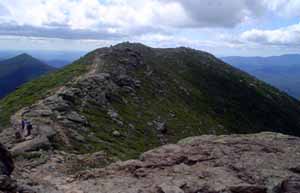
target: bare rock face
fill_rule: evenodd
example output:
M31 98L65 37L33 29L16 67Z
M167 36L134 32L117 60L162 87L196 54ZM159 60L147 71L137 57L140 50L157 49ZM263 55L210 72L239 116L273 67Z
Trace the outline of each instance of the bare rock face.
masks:
M82 181L81 183L76 182L77 187L88 192L125 192L136 193L140 192L175 193L260 193L295 193L300 192L300 174L298 168L300 157L300 138L271 133L262 133L252 135L210 136L193 137L185 139L174 145L167 145L147 152L142 154L139 161L130 161L114 164L107 168L94 173L96 177ZM92 187L85 184L97 184Z
M10 154L2 144L0 144L0 175L5 175L9 176L12 172L14 168L13 162Z
M1 191L5 191L7 192L15 190L16 186L15 181L10 178L10 176L14 168L14 165L11 156L4 146L1 143L0 146L0 193Z
M182 140L177 144L171 144L160 147L147 152L141 155L139 160L131 160L123 162L117 162L105 168L91 169L83 170L74 174L57 178L51 178L51 173L46 176L41 176L37 179L44 179L43 184L48 184L58 192L95 193L193 193L300 193L300 174L299 170L300 150L300 138L272 133L258 133L260 134L219 136L207 135L197 137L193 137ZM43 174L35 169L37 175Z

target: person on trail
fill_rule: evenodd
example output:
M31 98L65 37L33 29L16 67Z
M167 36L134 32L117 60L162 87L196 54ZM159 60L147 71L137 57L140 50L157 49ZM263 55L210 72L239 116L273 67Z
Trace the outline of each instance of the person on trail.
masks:
M31 136L31 132L33 128L33 127L30 121L26 120L27 119L22 118L20 126L21 127L17 127L16 130L17 130L15 136L16 134L16 139L19 140L25 139L30 136Z
M16 131L15 136L17 140L21 140L23 137L24 131L26 126L26 122L24 118L22 118L20 126L16 126L15 129L16 127Z
M26 129L25 128L25 121L22 117L21 126L22 130Z
M31 135L31 131L33 128L31 122L26 120L25 123L25 132L24 137L27 137Z

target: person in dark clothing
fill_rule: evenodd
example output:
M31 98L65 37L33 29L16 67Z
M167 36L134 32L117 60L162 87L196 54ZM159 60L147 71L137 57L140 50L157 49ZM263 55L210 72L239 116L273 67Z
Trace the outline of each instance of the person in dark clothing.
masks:
M23 119L22 118L21 125L22 130L26 129L25 128L25 120Z
M18 141L21 140L22 140L24 132L26 126L25 119L22 118L20 125L21 126L16 126L16 131L15 136Z
M25 128L25 132L26 130L24 138L25 137L27 137L31 135L31 130L33 129L32 125L30 121L26 121Z
M31 130L32 132L33 127L30 121L26 120L27 119L22 118L20 127L17 128L16 137L17 140L21 140L26 138L27 137L31 135Z

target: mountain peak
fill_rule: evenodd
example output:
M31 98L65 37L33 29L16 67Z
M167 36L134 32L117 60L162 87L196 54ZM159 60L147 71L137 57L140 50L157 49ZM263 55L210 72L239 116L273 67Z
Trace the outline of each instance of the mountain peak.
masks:
M38 59L26 53L21 53L23 54L20 54L11 58L7 59L3 61L1 61L1 63L12 64L17 64L21 66L25 64L30 65L41 65L46 66L46 64Z
M35 58L32 56L26 53L21 53L23 54L20 54L8 60L14 60L18 61L18 60L22 61L26 60L27 61L34 61L44 65L46 65L45 63L36 58Z
M16 56L17 57L25 57L34 58L32 56L26 53L23 53Z
M13 91L18 87L24 83L28 81L38 77L41 75L54 70L55 68L49 66L37 59L29 55L24 53L24 54L19 55L12 58L1 61L0 62L0 98Z
M120 47L118 48L123 47L138 47L136 46L145 47L149 47L145 45L144 44L135 42L131 42L127 41L128 42L122 42L118 44L117 44L114 46L112 47Z
M139 50L151 49L168 50L179 50L183 51L184 50L195 51L205 53L205 52L198 50L193 49L193 48L186 47L180 46L182 47L168 48L154 48L141 43L135 42L124 42L117 44L111 47L113 48L126 49L126 48L133 49L141 49Z

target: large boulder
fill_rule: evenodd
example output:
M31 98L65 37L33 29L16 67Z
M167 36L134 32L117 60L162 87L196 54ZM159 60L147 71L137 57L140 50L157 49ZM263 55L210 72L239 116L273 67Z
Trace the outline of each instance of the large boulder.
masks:
M9 176L12 172L14 168L14 166L12 158L10 154L2 144L0 144L0 175L5 175Z
M13 192L16 188L16 182L10 178L10 176L14 168L14 165L10 154L2 144L0 144L0 193L1 191L8 192Z

